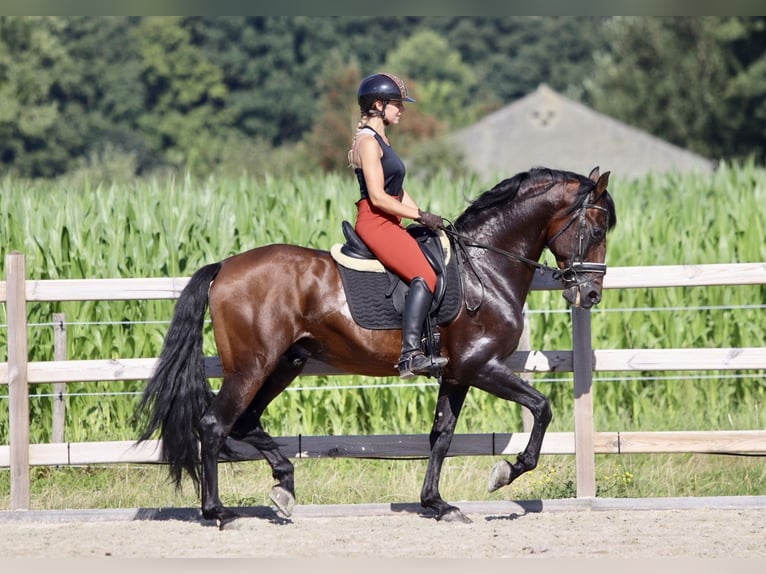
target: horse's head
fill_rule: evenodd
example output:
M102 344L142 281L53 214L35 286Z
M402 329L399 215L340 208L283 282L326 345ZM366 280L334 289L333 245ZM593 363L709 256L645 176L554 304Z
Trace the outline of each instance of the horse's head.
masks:
M564 192L564 205L552 220L546 231L546 244L556 258L564 288L563 296L571 305L589 308L601 301L603 277L606 272L606 236L616 223L614 204L607 190L609 171L600 176L598 166L591 171L588 182L581 184L574 194L569 186Z

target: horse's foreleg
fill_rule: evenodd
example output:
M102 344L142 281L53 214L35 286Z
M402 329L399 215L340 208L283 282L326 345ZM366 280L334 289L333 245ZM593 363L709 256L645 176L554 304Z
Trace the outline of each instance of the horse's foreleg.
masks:
M505 460L498 462L491 471L488 484L488 491L492 492L511 483L522 474L533 469L537 466L545 432L552 418L552 413L548 399L539 391L514 374L511 379L511 385L489 391L497 396L514 401L529 409L533 417L533 424L528 442L524 450L518 455L515 463L511 463Z
M468 391L468 387L441 382L433 425L430 437L430 454L426 473L421 492L421 504L436 511L438 520L467 522L471 522L458 508L447 503L442 498L439 491L439 483L443 462L446 456L452 440L458 417Z

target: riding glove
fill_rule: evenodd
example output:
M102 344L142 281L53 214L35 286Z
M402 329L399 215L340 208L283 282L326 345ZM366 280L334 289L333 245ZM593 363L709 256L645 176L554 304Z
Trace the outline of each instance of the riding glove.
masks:
M436 231L443 228L442 217L428 212L425 212L419 209L418 211L419 215L416 221L423 224L433 231Z

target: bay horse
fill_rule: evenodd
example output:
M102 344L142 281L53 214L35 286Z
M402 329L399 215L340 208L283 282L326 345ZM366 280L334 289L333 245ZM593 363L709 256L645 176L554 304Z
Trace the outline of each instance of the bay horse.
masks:
M179 296L159 359L136 410L144 426L139 443L160 432L162 459L169 463L169 473L179 487L185 469L200 492L202 515L222 527L239 516L221 503L218 482L218 459L229 436L257 448L269 464L276 482L270 497L280 513L289 517L295 504L293 465L260 423L264 410L300 373L309 357L346 372L369 376L395 376L401 341L400 330L368 330L357 325L350 314L337 265L327 251L283 244L261 246L196 270ZM450 359L441 376L430 438L431 449L421 493L421 505L436 512L437 520L470 522L460 509L444 501L439 492L440 475L467 392L471 386L526 407L534 419L528 442L514 463L501 459L490 473L489 491L505 486L537 465L544 434L553 414L547 397L513 372L506 362L516 348L523 328L522 309L536 271L554 271L562 282L567 302L587 308L600 302L605 263L607 233L616 223L615 207L607 188L609 175L596 168L587 176L539 167L506 179L479 196L447 229L462 265L463 302L457 316L440 330L442 353ZM206 378L203 356L203 323L208 306L223 373L221 389L214 395ZM536 263L547 246L556 258L557 269Z

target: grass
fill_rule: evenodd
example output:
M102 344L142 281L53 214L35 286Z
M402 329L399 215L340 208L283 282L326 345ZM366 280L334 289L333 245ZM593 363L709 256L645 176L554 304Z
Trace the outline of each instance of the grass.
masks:
M766 482L766 464L763 458L692 454L598 455L596 459L597 497L623 498L763 495ZM164 465L109 465L76 467L36 467L32 469L31 509L48 509L199 507L199 500L190 481L186 480L179 492L168 480ZM294 461L296 472L296 492L298 504L323 504L402 503L418 501L426 464L423 460L302 459ZM445 460L441 483L442 495L449 501L562 499L576 497L574 456L549 455L542 457L538 468L522 476L509 487L488 494L486 487L490 469L497 459L493 457L456 457ZM219 465L221 495L224 503L230 506L269 506L268 494L274 482L265 461L239 463L223 463ZM0 470L0 508L10 508L9 471Z

